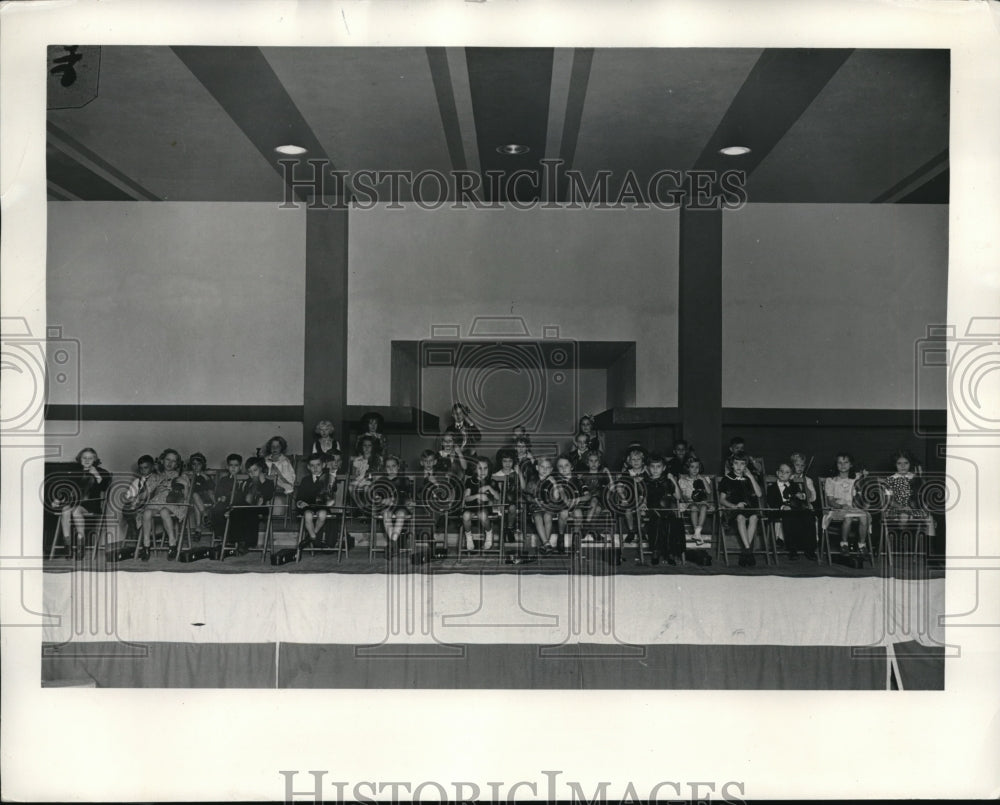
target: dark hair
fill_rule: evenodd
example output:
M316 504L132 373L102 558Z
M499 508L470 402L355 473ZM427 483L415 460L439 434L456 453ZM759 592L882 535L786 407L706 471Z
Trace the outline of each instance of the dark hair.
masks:
M426 449L421 452L420 456L420 460L423 461L424 459L431 458L437 459L437 454L434 450Z
M459 402L455 402L450 409L452 413L460 410L463 414L463 416L469 416L469 410L463 403Z
M675 439L673 443L673 448L675 449L682 445L689 449L690 449L690 443L685 439Z
M525 447L530 449L531 445L530 438L526 436L519 436L515 438L514 443L515 448L519 443L524 444Z
M334 448L327 452L325 456L327 460L335 458L342 458L343 454L341 450L337 448ZM322 456L325 454L318 454Z
M729 444L730 448L738 444L745 444L745 439L741 436L735 436L730 439Z
M263 458L257 457L249 457L245 463L245 467L248 471L251 467L256 466L263 472L267 473L267 467L266 462Z
M360 420L360 428L363 432L368 430L368 422L373 419L377 422L376 431L381 431L384 424L384 419L382 415L377 412L369 411L364 414Z
M243 463L243 459L241 455L234 453L230 453L226 458L226 462L227 464L233 461L235 461L242 465Z
M692 453L687 456L684 461L684 467L685 469L689 468L692 464L696 463L703 466L703 462L695 455Z
M188 467L196 460L200 460L203 465L207 466L207 459L203 453L199 452L195 452L189 457L188 462Z
M155 464L155 459L151 455L147 454L142 454L137 460L136 464L140 465L144 463Z
M891 462L893 466L901 458L906 459L909 463L912 470L918 463L915 457L908 450L900 449L901 450L894 451L891 457Z
M512 461L516 462L516 452L509 448L501 448L496 455L497 463L500 464L505 459L509 459Z
M78 452L75 459L76 462L79 463L83 453L88 452L93 453L95 458L93 462L95 466L100 466L101 463L96 450L91 447L85 447Z
M742 461L743 462L749 464L749 456L744 452L740 451L731 455L730 462Z
M316 453L314 452L309 455L307 459L307 463L317 460L322 463L326 460L324 455L320 453Z
M666 465L666 461L663 455L654 452L650 454L647 458L647 464L652 464L657 463Z
M265 445L266 450L270 453L270 447L273 442L277 441L280 446L280 451L282 454L286 453L288 446L287 441L279 435L275 435L268 439Z

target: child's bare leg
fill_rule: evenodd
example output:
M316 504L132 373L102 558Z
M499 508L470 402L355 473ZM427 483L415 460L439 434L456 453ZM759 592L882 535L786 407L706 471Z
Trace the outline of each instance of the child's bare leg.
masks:
M304 525L310 539L315 539L316 535L316 530L314 520L314 512L310 510L306 510L303 515Z
M750 550L751 540L749 534L747 517L740 513L736 518L737 528L739 537L743 546L744 550Z
M163 507L159 512L160 519L163 525L163 529L167 536L169 546L173 548L176 539L173 524L173 519L169 510Z

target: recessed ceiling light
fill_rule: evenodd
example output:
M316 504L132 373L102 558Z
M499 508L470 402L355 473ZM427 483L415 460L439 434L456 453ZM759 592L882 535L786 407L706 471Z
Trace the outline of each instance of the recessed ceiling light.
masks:
M527 146L519 144L508 144L497 147L497 152L506 155L518 155L526 153L530 150Z
M738 156L750 153L751 149L749 147L741 146L731 146L720 149L719 153L728 156Z
M284 145L281 145L275 148L278 153L290 155L298 155L306 153L307 149L303 147L291 144Z

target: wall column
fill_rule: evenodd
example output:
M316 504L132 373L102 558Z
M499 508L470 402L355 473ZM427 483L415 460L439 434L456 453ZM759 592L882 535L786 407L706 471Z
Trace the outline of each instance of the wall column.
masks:
M343 450L350 451L350 446L346 444L345 409L347 402L348 228L348 207L326 207L306 210L305 338L303 372L303 452L308 451L312 442L314 425L321 419L330 419L336 427L336 435Z
M722 451L722 210L694 210L682 208L680 213L679 260L678 407L681 423L681 436L691 442L704 464L705 471L711 474L717 473Z

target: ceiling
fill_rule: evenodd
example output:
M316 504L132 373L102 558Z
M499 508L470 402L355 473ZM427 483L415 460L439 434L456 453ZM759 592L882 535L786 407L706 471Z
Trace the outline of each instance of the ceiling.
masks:
M527 180L507 182L521 168L545 175L540 160L559 160L589 187L606 171L608 200L629 189L648 202L650 178L662 170L744 170L751 203L948 203L949 65L947 50L915 50L153 47L109 46L72 51L79 81L66 87L66 69L50 73L47 162L49 198L62 200L282 201L289 178L274 147L290 143L306 148L294 178L309 179L308 159L345 174L354 198L388 200L394 196L391 183L363 171L432 171L450 179L444 189L430 173L416 189L404 178L395 194L401 201L455 198L455 171L482 186L474 193L487 201L568 200L571 187L563 172L539 188ZM751 148L747 155L726 158L718 150L735 144ZM497 153L507 144L528 146L523 155ZM66 57L66 48L52 47L49 66ZM339 186L327 177L323 192L333 195Z

